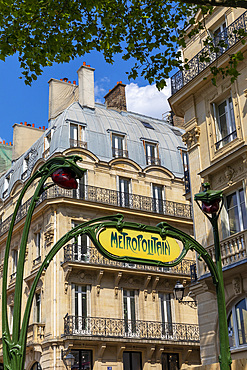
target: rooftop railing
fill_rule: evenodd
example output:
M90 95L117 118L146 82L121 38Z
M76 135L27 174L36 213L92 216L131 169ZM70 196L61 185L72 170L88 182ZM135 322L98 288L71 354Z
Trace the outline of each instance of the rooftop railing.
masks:
M191 275L191 266L194 266L194 261L187 259L182 260L181 263L176 266L167 268L167 267L152 266L135 264L133 263L127 263L110 260L106 258L101 254L100 254L96 248L92 246L80 245L73 243L65 246L64 249L64 262L72 262L86 264L100 265L114 267L129 269L135 269L145 271L155 272L159 273L178 274L189 276Z
M163 215L179 217L189 219L192 217L190 205L166 200L158 200L162 207L157 207L157 200L153 198L134 194L125 193L113 190L87 185L82 185L76 190L67 190L55 186L45 191L41 196L37 204L37 205L48 199L57 198L61 197L79 199L90 202L94 202L109 205L136 210L140 210L146 212L158 213ZM21 206L17 214L16 223L26 216L31 201L31 197ZM0 223L0 236L9 230L12 215Z
M85 317L66 315L64 319L64 335L67 336L73 335L80 336L97 337L128 338L140 340L164 340L178 342L182 342L199 343L199 329L198 325L194 324L175 323L137 320L130 320L110 318Z
M231 47L239 41L243 37L237 34L239 29L243 29L247 32L247 11L246 11L232 23L227 27L212 40L215 46L219 45L217 52L212 52L208 46L206 46L197 54L193 58L187 62L189 68L183 71L179 71L171 77L171 94L173 95L205 69L218 58L223 54ZM223 41L224 45L222 48L220 45ZM205 56L208 60L203 60Z

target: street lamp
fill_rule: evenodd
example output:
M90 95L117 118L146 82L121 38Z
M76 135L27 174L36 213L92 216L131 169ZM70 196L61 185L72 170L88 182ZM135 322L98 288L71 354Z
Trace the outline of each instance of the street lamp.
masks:
M204 191L194 195L194 199L199 207L208 219L213 227L214 242L215 254L215 264L217 275L217 281L214 281L216 287L216 291L218 310L219 331L220 353L219 359L221 370L227 370L231 369L231 355L229 343L228 332L227 317L226 312L225 297L223 277L221 255L218 227L218 221L219 215L223 205L223 198L222 191L216 191L210 190L210 183L203 183Z
M183 299L184 295L184 291L185 289L182 283L179 282L181 281L177 281L177 283L175 285L174 289L174 293L175 299L179 301L179 304Z
M198 308L197 307L197 302L194 300L184 300L184 291L185 289L183 285L180 281L177 281L177 282L174 287L174 291L173 289L175 299L179 301L178 302L189 306L194 309Z
M72 369L73 366L75 362L75 358L71 352L69 351L71 350L65 351L62 350L61 353L62 360L63 360L66 366L66 368L71 369Z

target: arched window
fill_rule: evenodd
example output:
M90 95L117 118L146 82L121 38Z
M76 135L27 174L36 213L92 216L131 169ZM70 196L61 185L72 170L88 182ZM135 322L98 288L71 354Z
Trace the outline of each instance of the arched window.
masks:
M235 347L239 347L243 345L247 345L247 298L245 298L240 301L234 306L233 307L228 317L228 327L229 343L231 348Z
M33 364L30 370L42 370L41 365L37 362Z

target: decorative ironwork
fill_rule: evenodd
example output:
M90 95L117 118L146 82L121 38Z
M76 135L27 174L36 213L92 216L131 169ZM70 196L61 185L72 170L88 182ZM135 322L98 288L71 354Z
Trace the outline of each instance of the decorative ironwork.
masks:
M112 156L116 158L121 157L129 158L128 157L128 151L126 150L116 148L112 148Z
M68 336L72 335L96 337L128 338L140 340L160 340L199 343L199 326L195 324L174 323L150 321L117 319L113 318L85 317L66 315L64 319L64 335Z
M149 165L160 165L161 163L159 158L152 156L146 156L146 164Z
M183 218L191 219L192 215L190 205L166 200L158 200L162 203L162 207L157 207L156 199L139 195L120 192L119 191L101 188L88 185L80 185L83 187L76 190L69 190L60 188L55 186L43 192L38 201L36 206L43 202L44 200L49 199L63 197L68 198L81 199L87 201L99 203L138 210ZM15 220L15 224L26 216L32 198L29 198L19 209ZM0 224L0 235L1 235L8 231L12 216L10 216Z
M87 149L87 142L82 141L75 139L70 139L70 148L77 147Z
M171 77L171 94L173 95L205 69L213 62L240 40L243 37L237 34L239 29L243 29L247 32L247 12L245 12L231 24L215 37L213 40L214 45L218 47L216 52L212 52L209 48L209 46L206 46L197 54L190 60L187 63L189 67L187 70L179 71ZM203 57L207 57L205 61L201 61ZM224 46L220 46L223 42Z
M108 266L112 266L120 268L135 269L147 271L151 271L161 273L178 274L190 276L191 272L191 267L194 262L193 260L183 259L178 265L171 267L161 267L152 265L142 265L138 264L121 262L108 259L98 252L98 250L93 246L82 246L78 247L76 243L65 245L64 250L64 262L74 262L86 264L91 264Z

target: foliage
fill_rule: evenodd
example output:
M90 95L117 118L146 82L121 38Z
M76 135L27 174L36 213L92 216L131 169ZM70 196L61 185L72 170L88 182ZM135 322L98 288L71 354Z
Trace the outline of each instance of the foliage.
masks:
M39 76L45 66L50 66L54 63L63 63L94 50L102 52L107 62L113 63L115 54L120 53L124 60L133 59L134 64L129 74L129 78L135 78L139 75L143 76L150 83L156 82L159 88L164 87L165 81L174 67L181 67L181 53L180 48L185 45L184 35L186 27L194 23L194 16L200 7L203 15L212 10L213 0L187 0L182 1L159 0L105 0L101 1L83 0L0 0L0 59L4 61L7 57L17 53L25 83L29 84ZM217 5L236 6L240 3L246 4L246 0L217 0ZM199 23L191 34L198 31L204 25ZM234 62L231 68L235 68Z

